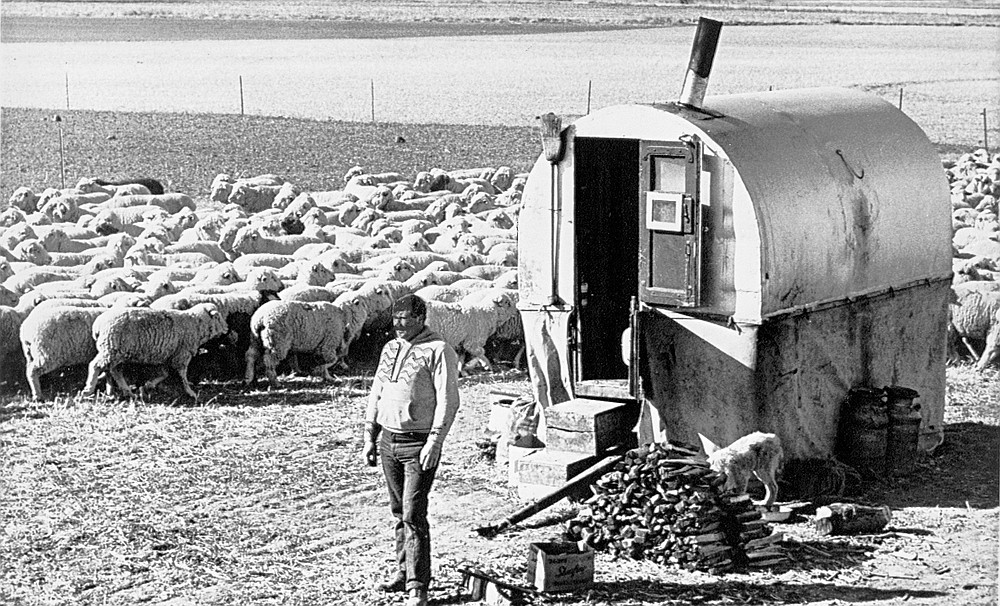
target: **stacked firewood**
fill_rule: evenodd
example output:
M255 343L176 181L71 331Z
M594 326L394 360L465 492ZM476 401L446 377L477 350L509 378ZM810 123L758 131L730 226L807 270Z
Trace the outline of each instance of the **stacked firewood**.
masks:
M773 532L747 494L725 495L721 498L721 507L726 513L726 530L727 542L734 546L734 567L741 570L747 568L761 568L778 563L786 559L784 552L777 544L784 536L779 532Z
M725 479L710 469L694 450L669 442L648 445L631 451L609 472L592 485L593 496L586 500L578 515L565 526L569 540L581 541L597 550L607 551L617 556L649 560L690 570L701 570L716 573L744 569L759 562L771 564L774 560L752 557L759 549L771 556L777 551L771 547L781 536L774 537L747 495L725 495L720 491Z

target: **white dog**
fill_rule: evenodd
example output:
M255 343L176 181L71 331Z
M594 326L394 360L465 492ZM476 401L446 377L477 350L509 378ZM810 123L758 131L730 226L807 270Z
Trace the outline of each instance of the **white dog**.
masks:
M711 469L726 478L725 490L745 492L750 475L754 475L765 485L765 499L757 505L771 506L776 499L778 488L775 475L783 456L783 450L779 439L775 434L755 432L737 440L725 448L721 448L703 435L699 435Z

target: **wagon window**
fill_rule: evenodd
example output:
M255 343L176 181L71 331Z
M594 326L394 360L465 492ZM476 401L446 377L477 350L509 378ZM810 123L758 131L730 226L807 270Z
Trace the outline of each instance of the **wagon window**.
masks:
M652 190L668 192L686 192L686 168L687 161L686 157L663 156L653 156L652 161L651 182L650 186Z

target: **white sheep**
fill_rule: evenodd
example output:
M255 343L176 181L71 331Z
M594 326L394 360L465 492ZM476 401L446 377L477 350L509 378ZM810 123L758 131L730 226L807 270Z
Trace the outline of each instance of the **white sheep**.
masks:
M168 376L168 367L176 371L180 378L185 392L192 398L198 398L187 378L187 366L202 344L225 333L228 325L214 304L206 303L182 311L141 308L110 309L96 319L93 326L93 335L97 352L89 366L85 393L94 393L98 378L103 371L109 373L122 391L131 399L133 392L118 367L124 363L159 365L162 370L160 375L146 383L145 388L152 389Z
M303 245L313 243L322 243L322 240L316 237L303 235L273 236L266 236L262 234L252 225L247 225L239 230L236 234L232 246L232 250L239 255L254 253L270 253L290 255Z
M514 174L512 169L507 166L501 166L490 176L489 180L497 192L503 192L510 188L514 179Z
M427 301L427 325L438 334L458 352L472 357L470 361L478 361L485 370L492 370L492 365L485 355L485 346L488 340L497 330L499 326L510 319L517 312L515 300L509 293L495 293L494 295L469 303L445 303L434 301ZM461 371L465 372L464 362Z
M250 186L265 185L281 186L284 180L273 174L264 174L253 177L236 179L225 173L220 173L214 178L210 187L210 199L215 202L226 203L236 183L242 183Z
M9 206L24 212L33 212L37 209L38 195L34 193L32 189L28 187L17 187L9 199Z
M237 204L249 212L254 213L267 209L271 209L275 199L282 189L282 185L252 185L242 182L236 182L233 187L226 201L231 204Z
M468 295L478 291L484 290L484 288L468 287L457 287L449 285L428 285L416 290L414 294L420 297L425 301L449 302L452 303L461 301Z
M207 294L212 293L222 293L248 291L272 291L277 292L283 290L284 286L282 281L271 267L254 267L247 271L243 280L227 284L209 284L205 283L191 284L185 287L182 292L186 294L195 292ZM150 282L155 278L151 277Z
M176 266L196 268L215 263L213 259L207 255L199 252L183 252L158 254L149 252L145 250L138 250L132 249L124 258L124 267L143 266Z
M977 240L970 243L961 249L961 253L969 255L988 257L996 263L1000 264L1000 241L992 238Z
M493 345L506 344L517 346L512 362L514 367L520 369L526 350L525 336L521 314L515 310L507 320L500 323L488 342ZM509 295L516 306L519 299L519 295L515 284L513 288L501 287L482 289L475 289L459 302L463 305L475 305L495 297L500 293Z
M987 335L983 353L977 364L977 369L980 371L985 370L1000 354L1000 309L994 314L991 327Z
M17 305L12 307L0 306L0 382L9 379L13 379L23 366L24 360L20 345L19 334L20 328L23 322L31 312L45 297L37 293L33 293L28 296L21 297Z
M111 209L103 209L94 216L91 226L100 234L104 235L123 231L134 237L138 237L146 227L139 224L140 222L166 218L169 214L162 207L150 205Z
M208 256L214 262L220 263L228 261L228 257L226 253L217 242L205 241L170 244L164 248L164 253L169 254L187 252L197 252Z
M0 284L0 306L13 307L17 305L20 300L20 296L8 288Z
M51 255L44 247L38 239L30 238L20 242L10 251L14 258L20 261L40 266L49 265L51 261Z
M302 261L298 268L294 281L299 284L314 286L323 286L335 280L337 274L330 268L318 261Z
M192 211L197 211L196 203L190 196L180 193L168 193L157 195L150 194L120 195L111 198L101 203L100 208L112 209L139 206L157 206L163 208L168 214L173 215L178 213L185 209Z
M75 189L83 193L104 193L111 197L135 194L150 194L151 192L148 187L139 183L132 183L120 185L108 184L107 185L100 183L98 179L84 177L77 182Z
M272 204L272 208L282 210L284 210L302 194L301 189L290 182L286 181L280 185Z
M154 309L188 309L198 304L209 303L214 304L226 321L227 333L201 344L199 352L191 362L193 376L198 377L203 369L211 369L216 377L228 380L243 377L246 354L252 343L250 324L253 313L265 303L276 299L275 290L266 289L263 280L255 289L253 284L244 284L215 287L228 290L203 292L196 290L186 289L174 295L168 295L152 303L150 307Z
M110 293L99 298L98 301L116 307L147 307L160 298L177 293L178 289L174 282L163 276L159 276L141 283L134 292L120 292Z
M25 360L25 374L35 400L42 400L41 377L58 369L70 366L88 364L97 354L92 330L94 322L108 308L100 306L88 307L47 305L43 303L30 312L21 325L19 332L19 340Z
M282 290L278 295L281 300L306 302L317 301L333 302L345 293L356 289L363 285L364 281L342 281L328 283L322 286L313 286L306 284L294 284Z
M272 388L279 388L276 371L278 364L291 353L317 354L321 361L314 372L323 380L332 382L333 378L329 373L329 367L344 357L347 352L346 334L347 318L341 306L335 303L287 301L266 302L252 315L251 324L252 343L246 355L245 383L254 382L256 361L262 360L265 374Z
M27 216L24 211L14 207L10 207L0 212L0 228L7 228L19 223L23 223L27 221Z
M977 369L984 370L995 353L985 351L982 355L976 353L969 340L986 341L989 334L996 328L994 324L1000 307L1000 282L968 282L952 286L956 299L949 305L950 315L949 332L960 339L974 356L978 358Z
M67 193L53 197L39 204L38 211L56 221L75 222L82 216L86 214L93 214L86 211L85 208L90 205L97 206L111 198L108 194L102 192L88 193L75 192L71 194Z

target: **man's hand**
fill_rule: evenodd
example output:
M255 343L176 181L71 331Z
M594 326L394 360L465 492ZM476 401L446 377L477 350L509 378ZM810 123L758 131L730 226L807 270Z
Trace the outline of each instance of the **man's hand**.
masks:
M439 461L441 452L441 446L435 442L429 441L421 449L419 460L423 470L426 471L436 467Z
M367 466L372 467L376 467L378 455L374 442L366 439L363 446L362 453L361 453Z

